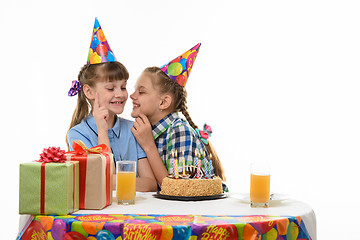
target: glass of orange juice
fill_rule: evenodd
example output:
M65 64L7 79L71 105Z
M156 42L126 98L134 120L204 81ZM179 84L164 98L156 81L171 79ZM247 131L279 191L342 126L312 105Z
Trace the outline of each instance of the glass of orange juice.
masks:
M258 163L252 163L251 166L250 192L250 201L251 207L269 207L270 197L270 168L269 164L265 163L261 163L257 162Z
M118 204L124 205L128 205L135 204L136 188L136 161L117 161L116 164L116 176L117 180L116 185L116 195Z

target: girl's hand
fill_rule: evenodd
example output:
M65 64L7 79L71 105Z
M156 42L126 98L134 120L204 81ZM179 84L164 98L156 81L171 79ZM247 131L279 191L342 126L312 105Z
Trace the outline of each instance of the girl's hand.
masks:
M133 126L131 130L140 146L144 149L145 153L146 152L148 148L153 147L154 143L155 144L151 125L148 119L145 115L141 113L138 118L135 119Z
M96 123L98 131L98 133L102 132L106 132L107 135L108 129L109 112L108 110L105 106L105 104L100 104L99 101L99 97L97 92L96 94L93 108L93 112L92 113Z
M139 144L143 149L147 155L147 159L153 172L157 182L161 185L163 179L169 174L163 162L162 161L155 143L152 131L151 125L148 119L144 114L140 114L138 118L136 118L133 126L131 130ZM144 167L144 165L141 166Z

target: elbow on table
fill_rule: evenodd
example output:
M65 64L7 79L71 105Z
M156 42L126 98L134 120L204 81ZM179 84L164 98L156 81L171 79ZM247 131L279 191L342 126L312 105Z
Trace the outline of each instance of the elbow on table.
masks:
M136 179L136 191L141 192L156 192L157 190L157 183L155 179L154 178L140 177Z

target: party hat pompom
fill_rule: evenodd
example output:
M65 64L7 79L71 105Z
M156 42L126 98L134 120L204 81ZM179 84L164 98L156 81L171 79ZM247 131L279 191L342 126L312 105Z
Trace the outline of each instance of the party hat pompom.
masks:
M112 62L116 61L116 58L111 49L101 27L97 18L95 18L94 28L93 30L90 47L87 62L87 64L96 64L106 62Z
M192 48L163 66L161 68L162 71L169 76L169 77L180 85L184 87L186 84L192 68L197 55L200 48L201 43L199 43Z

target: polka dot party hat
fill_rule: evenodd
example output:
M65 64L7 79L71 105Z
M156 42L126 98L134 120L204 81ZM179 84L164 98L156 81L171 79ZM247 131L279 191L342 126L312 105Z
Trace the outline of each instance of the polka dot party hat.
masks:
M166 74L173 80L179 84L184 87L186 84L192 68L197 55L200 48L201 43L199 43L192 48L176 58L161 67L161 70Z
M101 27L97 18L95 18L94 28L93 30L90 47L87 62L87 64L96 64L106 62L112 62L116 61L116 58L111 49Z

